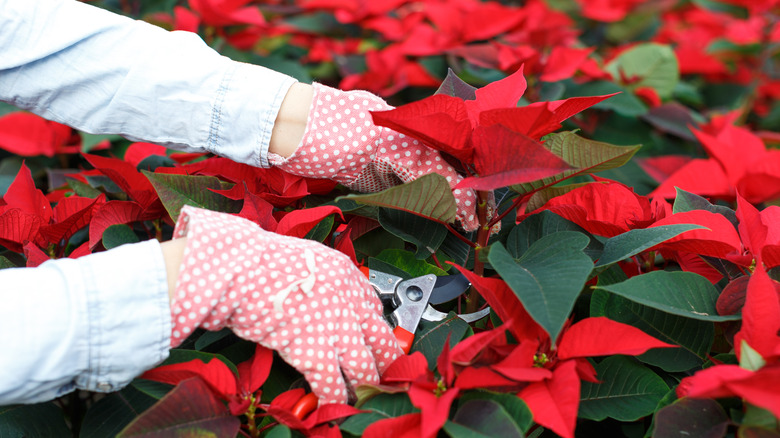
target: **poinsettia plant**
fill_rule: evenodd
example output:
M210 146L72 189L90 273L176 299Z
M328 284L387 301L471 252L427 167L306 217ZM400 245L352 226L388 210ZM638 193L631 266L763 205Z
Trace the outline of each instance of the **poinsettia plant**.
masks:
M774 0L648 1L336 0L184 1L96 0L91 3L168 28L199 33L208 44L234 59L266 65L305 80L374 91L396 108L371 114L375 123L409 135L437 150L464 177L454 190L475 190L480 227L464 233L455 222L455 201L446 178L433 174L379 193L360 194L328 181L298 177L275 169L260 169L205 154L174 153L156 145L88 134L0 104L0 268L36 266L50 259L81 256L145 239L168 240L183 204L236 214L278 233L320 241L347 254L355 264L402 276L463 274L472 284L470 292L437 308L447 317L419 325L411 353L393 363L377 385L355 388L355 404L315 406L302 377L269 350L239 339L229 331L197 331L160 366L145 373L121 391L103 396L80 392L40 405L0 407L0 430L23 436L239 436L576 437L780 436L780 284L780 224L777 145L780 141L780 82L777 77L780 5ZM489 308L490 315L470 324L456 315Z

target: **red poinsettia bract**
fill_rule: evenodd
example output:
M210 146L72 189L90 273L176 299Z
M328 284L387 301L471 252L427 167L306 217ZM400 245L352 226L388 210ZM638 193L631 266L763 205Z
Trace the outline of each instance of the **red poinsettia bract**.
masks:
M528 315L517 297L503 280L496 278L483 278L456 266L471 282L503 321L511 321L505 325L519 343L505 359L471 372L469 377L482 386L490 374L496 374L508 380L526 383L518 394L528 405L534 416L535 421L565 438L573 437L580 397L580 380L598 382L594 369L586 358L619 354L630 355L639 355L653 348L677 347L653 338L637 328L602 317L590 317L566 326L557 341L551 340L544 330Z
M414 137L429 146L453 157L474 175L463 180L457 187L485 190L536 180L556 174L570 168L568 164L545 148L538 140L542 136L559 128L562 121L610 96L575 98L551 102L542 102L522 107L515 106L526 90L526 82L521 69L506 78L467 93L471 95L469 99L443 94L437 94L392 110L372 113L375 123ZM470 86L462 84L461 90L468 90Z
M772 260L771 267L779 263L780 246L777 240L777 227L778 207L773 207L771 213L766 213L768 209L760 212L743 198L739 196L737 213L741 235L750 259L755 259L755 267L748 281L746 297L742 311L742 327L734 337L734 346L741 365L720 364L703 370L681 381L677 391L678 396L719 398L737 396L752 404L768 410L780 418L780 320L777 316L780 312L780 285L769 277L765 269L770 265L766 260Z

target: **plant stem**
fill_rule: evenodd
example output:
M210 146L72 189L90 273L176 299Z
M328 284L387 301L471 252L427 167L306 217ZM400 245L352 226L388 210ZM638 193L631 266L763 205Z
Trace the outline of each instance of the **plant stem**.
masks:
M480 259L481 250L487 246L490 233L491 226L488 220L488 201L491 193L484 191L477 191L477 211L479 226L477 234L477 240L475 250L475 256L473 272L480 276L484 276L484 263ZM472 313L477 311L479 307L479 295L473 285L468 295L466 313Z
M473 242L469 240L462 235L450 225L445 223L444 225L445 225L449 232L466 244L472 248L476 248L477 245Z

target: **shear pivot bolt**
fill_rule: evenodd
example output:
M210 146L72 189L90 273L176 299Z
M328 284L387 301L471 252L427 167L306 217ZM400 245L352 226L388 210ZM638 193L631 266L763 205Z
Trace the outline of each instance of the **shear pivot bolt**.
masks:
M406 290L406 295L411 301L415 302L420 301L423 297L424 293L423 293L422 289L417 286L411 285L413 286L409 286Z

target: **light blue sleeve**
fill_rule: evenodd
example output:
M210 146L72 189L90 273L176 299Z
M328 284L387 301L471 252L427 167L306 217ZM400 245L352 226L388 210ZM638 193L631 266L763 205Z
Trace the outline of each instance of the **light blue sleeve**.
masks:
M211 49L195 34L187 32L169 32L145 22L132 20L74 0L0 0L0 100L89 133L119 134L135 141L146 141L185 151L210 152L258 167L268 167L267 152L272 127L282 101L295 79L263 67L232 61Z
M164 360L168 355L170 344L171 318L166 275L162 253L158 241L151 240L76 259L62 259L47 262L36 268L0 269L0 405L46 401L77 389L106 392L123 388L135 377Z

